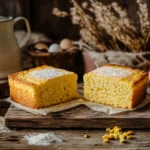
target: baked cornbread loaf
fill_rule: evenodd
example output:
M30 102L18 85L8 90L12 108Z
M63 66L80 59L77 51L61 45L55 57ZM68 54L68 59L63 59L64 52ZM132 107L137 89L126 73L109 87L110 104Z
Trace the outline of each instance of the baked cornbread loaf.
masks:
M77 88L77 76L75 73L71 72L61 69L57 69L53 67L45 65L39 67L13 74L9 75L10 96L12 100L18 103L31 108L39 108L51 106L60 103L71 100L77 97L78 97Z
M119 66L119 65L108 64L104 66L95 70L84 75L84 96L87 100L99 103L104 104L110 105L114 107L127 108L133 108L139 104L145 98L146 94L147 85L148 77L148 73L144 71L139 70L130 68L130 67Z

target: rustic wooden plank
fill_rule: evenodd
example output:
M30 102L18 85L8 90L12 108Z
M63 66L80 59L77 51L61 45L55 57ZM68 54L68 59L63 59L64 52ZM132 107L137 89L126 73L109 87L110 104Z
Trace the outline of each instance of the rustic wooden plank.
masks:
M9 127L22 128L105 128L111 126L119 125L123 128L150 128L150 104L148 104L148 105L140 109L130 112L132 111L113 115L108 115L104 113L91 110L85 106L78 106L74 108L60 112L55 113L51 113L45 116L32 114L23 110L21 110L13 106L11 106L8 110L7 114L5 116L6 121L6 125Z
M150 104L149 104L144 107L137 110L113 115L108 115L104 113L100 112L94 111L83 105L78 106L74 108L59 112L55 113L51 113L45 116L39 115L35 115L25 111L12 106L8 109L7 113L5 116L6 121L6 125L11 128L63 128L91 128L95 129L100 128L105 128L111 126L119 125L123 128L138 128L136 129L143 128L150 128ZM83 85L84 84L78 84L78 89L82 89ZM149 93L149 83L147 92Z
M119 140L113 140L109 143L103 143L102 138L102 134L103 136L106 132L103 130L89 130L91 131L83 130L35 130L37 131L31 130L18 130L20 131L15 131L8 133L4 133L0 134L0 149L12 149L10 150L17 149L32 149L36 150L43 149L51 149L56 150L54 149L65 150L78 150L76 149L85 150L92 149L96 150L103 149L107 150L112 148L117 149L128 150L132 149L133 150L137 149L142 150L148 150L150 146L150 130L133 130L135 134L135 135L132 136L135 137L131 140L129 140L125 143L120 143ZM24 139L23 137L26 135L33 133L42 133L44 132L52 132L56 134L56 135L60 135L63 136L64 142L59 144L54 143L45 147L29 145ZM89 135L91 137L86 139L83 137L85 133Z

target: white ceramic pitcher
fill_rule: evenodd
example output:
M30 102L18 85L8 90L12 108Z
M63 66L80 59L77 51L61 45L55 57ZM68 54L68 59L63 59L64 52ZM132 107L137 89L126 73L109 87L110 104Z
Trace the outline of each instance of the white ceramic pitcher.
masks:
M21 53L19 47L19 46L15 37L14 32L14 25L17 21L22 20L24 20L25 21L28 33L28 38L30 39L31 32L29 23L27 19L23 17L18 17L14 19L12 17L8 17L0 16L0 79L7 78L9 74L17 72L21 70Z

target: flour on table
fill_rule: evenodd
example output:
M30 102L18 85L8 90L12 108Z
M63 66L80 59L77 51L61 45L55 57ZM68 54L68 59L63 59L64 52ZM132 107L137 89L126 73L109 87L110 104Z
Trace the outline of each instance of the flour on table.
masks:
M50 132L46 133L37 133L39 134L35 133L29 134L24 136L24 138L28 143L29 145L40 146L46 146L51 144L54 143L59 144L57 143L62 143L63 141L63 137L61 136L59 136L53 133L53 132Z

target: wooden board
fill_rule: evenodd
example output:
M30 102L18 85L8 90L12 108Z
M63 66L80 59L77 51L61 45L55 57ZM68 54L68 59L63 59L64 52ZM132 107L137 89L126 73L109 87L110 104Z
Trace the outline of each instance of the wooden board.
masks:
M143 108L139 109L135 111L122 113L114 115L108 115L104 113L91 110L85 106L79 106L65 111L54 113L49 114L46 116L39 115L35 115L25 111L19 109L13 106L10 106L6 115L5 116L6 121L6 125L11 128L61 128L65 129L66 128L94 128L92 129L98 128L102 128L111 127L117 125L118 125L123 128L150 128L150 104L149 104Z
M143 128L143 129L148 128L150 129L150 104L149 104L144 107L137 110L113 115L108 115L102 112L100 112L94 111L83 105L78 106L74 108L60 112L55 113L51 113L45 116L32 114L23 110L21 110L11 105L7 112L5 116L6 124L8 127L13 128L43 128L41 129L48 128L52 128L52 129L56 128L63 129L76 128L99 129L108 127L112 127L118 125L123 128L132 128L136 129ZM147 93L150 94L150 84L148 84ZM82 83L78 85L78 89L82 89L83 85Z

